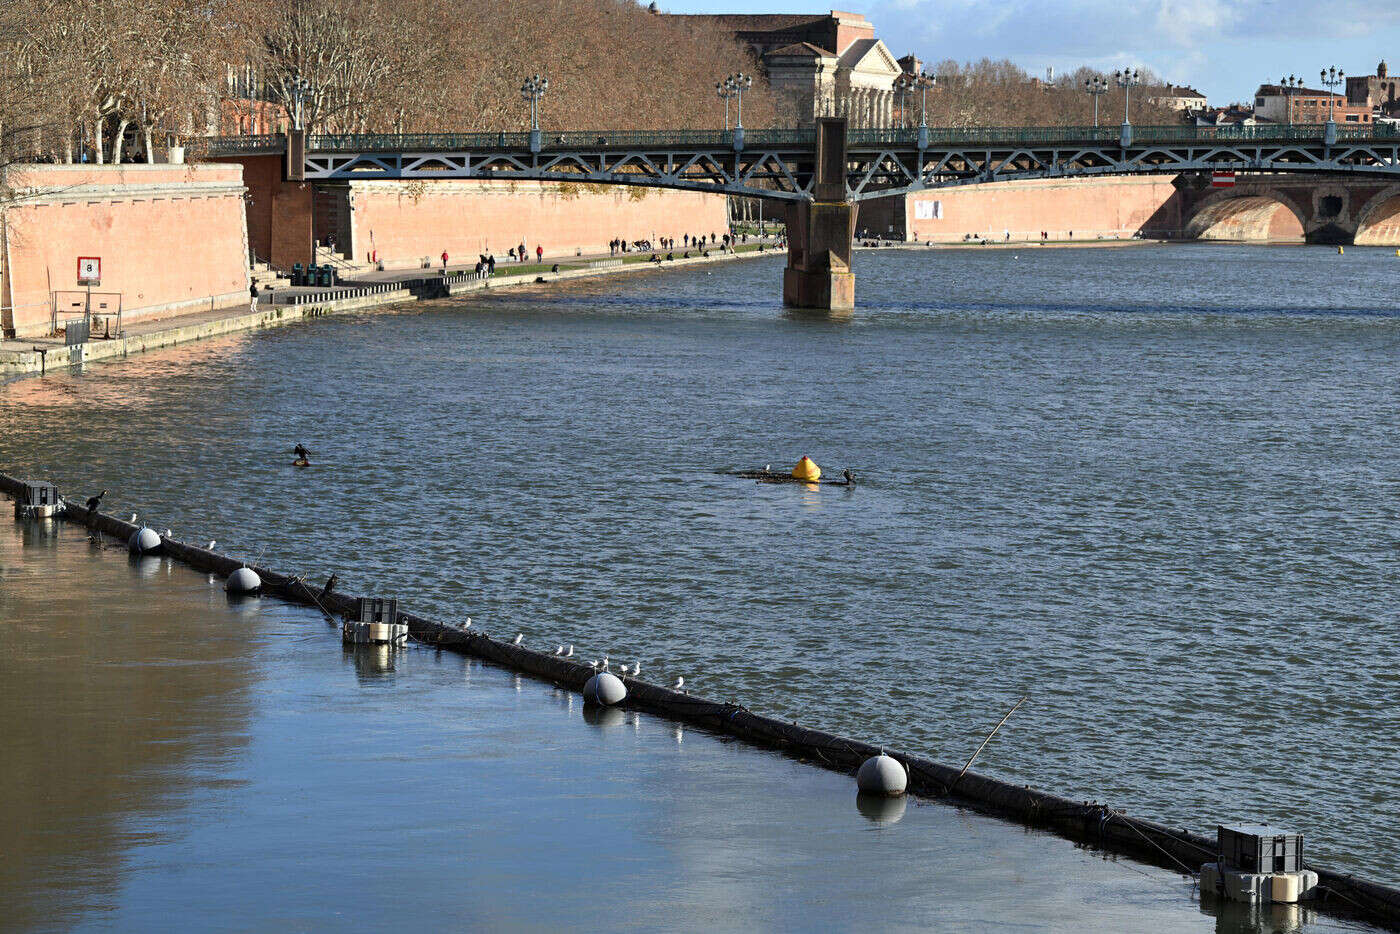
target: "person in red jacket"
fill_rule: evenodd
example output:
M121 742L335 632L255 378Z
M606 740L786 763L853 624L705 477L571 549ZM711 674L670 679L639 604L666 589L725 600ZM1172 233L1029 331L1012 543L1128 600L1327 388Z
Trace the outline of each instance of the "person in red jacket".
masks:
M542 245L537 245L536 250L537 262L542 262L543 252Z
M446 272L448 264L449 258L448 252L445 249L441 255L441 260L444 273Z

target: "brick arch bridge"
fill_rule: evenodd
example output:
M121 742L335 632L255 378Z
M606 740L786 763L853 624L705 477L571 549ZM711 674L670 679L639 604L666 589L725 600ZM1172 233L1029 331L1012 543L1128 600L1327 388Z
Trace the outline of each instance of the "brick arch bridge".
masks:
M1400 234L1400 185L1383 179L1327 175L1308 176L1277 174L1241 176L1233 188L1216 189L1190 186L1183 188L1183 233L1190 238L1238 240L1301 239L1318 244L1370 244L1393 243Z

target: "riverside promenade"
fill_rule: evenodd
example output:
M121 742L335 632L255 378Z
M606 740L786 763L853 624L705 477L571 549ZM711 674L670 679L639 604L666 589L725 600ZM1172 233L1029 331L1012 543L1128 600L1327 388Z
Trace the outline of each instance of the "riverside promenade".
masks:
M121 336L68 346L63 335L0 341L0 380L45 373L48 369L107 360L237 332L286 325L309 318L489 290L528 288L565 280L630 274L644 271L750 259L778 252L773 239L740 244L732 253L712 249L709 256L679 253L675 259L653 264L650 252L580 255L553 263L498 263L495 276L475 279L472 266L449 263L447 270L421 268L355 271L339 285L323 287L297 286L279 287L260 295L256 307L250 302L189 314L135 322L124 325Z

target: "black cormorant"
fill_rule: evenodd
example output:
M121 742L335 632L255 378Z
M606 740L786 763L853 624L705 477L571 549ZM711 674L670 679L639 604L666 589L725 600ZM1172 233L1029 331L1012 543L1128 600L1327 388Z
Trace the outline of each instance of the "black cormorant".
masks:
M102 499L109 492L105 488L102 492L95 496L89 497L86 501L86 507L89 512L95 512L98 508Z

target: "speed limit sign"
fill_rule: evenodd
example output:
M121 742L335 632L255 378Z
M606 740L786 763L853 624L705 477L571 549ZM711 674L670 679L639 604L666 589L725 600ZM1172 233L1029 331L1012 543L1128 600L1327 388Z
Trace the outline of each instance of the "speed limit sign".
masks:
M79 257L77 261L77 279L79 285L100 285L100 270L101 261L100 257Z

